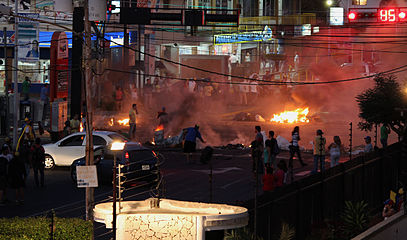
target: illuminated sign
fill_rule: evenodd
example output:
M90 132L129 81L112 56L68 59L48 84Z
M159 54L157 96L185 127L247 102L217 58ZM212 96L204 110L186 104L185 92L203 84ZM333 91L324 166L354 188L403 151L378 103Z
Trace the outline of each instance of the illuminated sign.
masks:
M348 20L350 23L355 22L355 23L368 22L393 23L407 21L407 8L386 8L380 9L376 8L372 8L356 9L352 8L348 13Z
M214 38L214 44L217 45L224 44L241 43L257 41L268 41L272 39L272 31L267 25L263 31L243 32L244 33L226 34L214 35L213 40Z
M343 25L344 21L344 9L340 7L331 7L330 10L330 15L329 17L330 25Z

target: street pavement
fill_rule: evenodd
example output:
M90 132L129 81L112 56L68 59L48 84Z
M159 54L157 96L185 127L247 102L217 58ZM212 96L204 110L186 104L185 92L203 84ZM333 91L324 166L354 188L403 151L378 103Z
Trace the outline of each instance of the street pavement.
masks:
M195 163L188 165L181 149L154 149L165 156L161 170L163 177L163 197L178 200L237 204L254 197L254 179L251 171L252 165L250 154L250 149L215 149L212 160L213 175L212 196L212 201L210 201L209 169L210 165L199 163L200 154L198 151L194 157ZM56 167L56 169L45 171L46 188L35 188L32 173L30 173L25 190L25 203L21 206L14 203L14 191L8 188L7 197L10 201L4 206L0 207L0 217L14 217L43 216L53 209L58 217L85 217L85 190L75 186L71 179L69 168ZM127 187L122 196L124 200L143 200L150 197L154 194L149 187L134 187L130 191ZM303 152L303 157L308 166L301 168L298 160L294 160L294 171L296 179L306 176L310 173L313 163L312 154ZM111 201L112 187L108 185L102 185L95 189L95 203ZM95 224L95 236L100 236L95 239L108 239L110 235L102 224ZM288 161L289 153L283 150L277 157Z

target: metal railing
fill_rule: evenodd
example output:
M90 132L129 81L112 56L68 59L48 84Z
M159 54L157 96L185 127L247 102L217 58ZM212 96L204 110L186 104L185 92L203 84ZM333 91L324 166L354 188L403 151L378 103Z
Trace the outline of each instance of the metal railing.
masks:
M400 148L401 144L394 144L385 150L380 150L371 154L363 155L329 169L321 173L315 174L279 188L274 191L258 197L257 210L257 234L266 240L273 239L273 236L281 231L281 223L287 223L296 228L296 239L305 239L311 230L312 226L323 222L328 219L337 219L342 211L345 201L364 201L368 203L370 209L378 210L382 208L384 200L388 198L389 191L398 188L400 172L401 153ZM253 223L254 208L255 204L253 199L248 201L244 204L249 210L251 217L251 228L254 228Z

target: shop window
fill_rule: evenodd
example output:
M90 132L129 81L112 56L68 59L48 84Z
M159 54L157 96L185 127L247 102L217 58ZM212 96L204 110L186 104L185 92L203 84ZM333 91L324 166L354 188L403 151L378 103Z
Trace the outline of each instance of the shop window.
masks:
M352 0L352 5L367 5L367 0Z

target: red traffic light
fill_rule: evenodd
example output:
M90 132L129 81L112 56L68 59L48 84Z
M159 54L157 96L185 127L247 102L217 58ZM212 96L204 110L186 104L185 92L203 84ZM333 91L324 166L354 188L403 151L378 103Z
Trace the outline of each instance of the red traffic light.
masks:
M356 18L356 14L354 12L350 12L348 15L348 19L351 20L355 20Z

